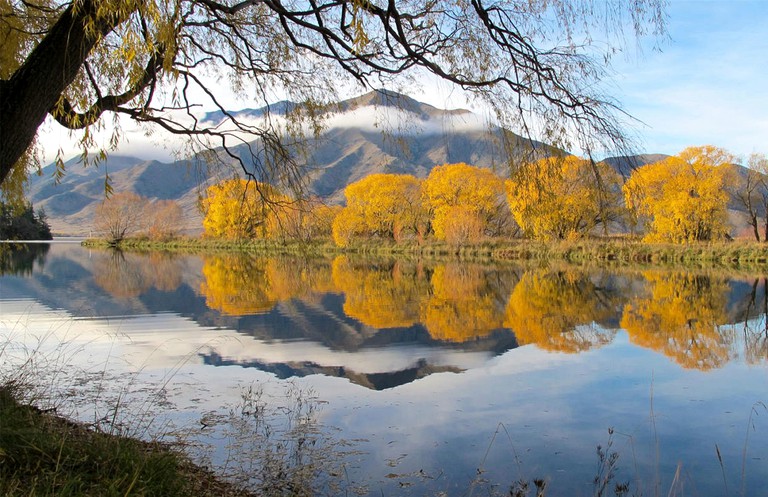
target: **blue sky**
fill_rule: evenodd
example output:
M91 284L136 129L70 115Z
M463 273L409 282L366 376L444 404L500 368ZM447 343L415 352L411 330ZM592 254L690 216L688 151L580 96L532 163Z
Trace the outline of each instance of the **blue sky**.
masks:
M646 124L637 128L642 140L641 149L647 152L675 154L687 146L709 144L723 147L735 154L744 156L754 152L768 153L768 21L768 0L671 0L669 8L669 41L663 44L661 52L646 49L633 60L616 61L616 96L625 110Z
M721 147L743 158L754 152L768 153L768 35L768 0L670 0L668 8L668 39L660 41L660 50L653 49L659 42L654 38L643 39L639 46L632 40L628 40L623 54L616 55L611 64L615 73L606 83L606 93L617 101L622 109L638 120L633 126L638 152L676 154L688 146L709 144ZM431 84L420 94L413 95L418 99L439 107L462 107L463 99L444 84Z

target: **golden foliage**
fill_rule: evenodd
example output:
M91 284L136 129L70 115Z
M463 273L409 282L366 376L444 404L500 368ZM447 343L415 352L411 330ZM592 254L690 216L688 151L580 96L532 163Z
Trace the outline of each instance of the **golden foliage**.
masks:
M335 244L340 247L347 247L354 238L365 233L365 224L363 218L352 210L344 207L335 217L332 224L332 236Z
M584 274L568 271L553 272L546 270L538 270L525 273L512 292L508 305L504 326L512 329L520 345L535 344L545 350L570 353L580 352L610 343L617 332L601 329L595 323L609 318L616 311L599 299L596 285Z
M626 329L632 343L663 353L683 367L704 370L720 367L729 360L733 337L724 332L719 325L726 322L726 308L729 288L725 279L679 272L646 272L645 277L650 287L647 297L638 298L625 306L621 326Z
M201 203L201 208L204 215L203 224L205 236L217 238L236 239L247 239L265 236L265 222L270 212L267 200L275 195L270 186L253 181L248 181L241 179L232 179L208 187L206 196Z
M463 205L448 207L443 225L443 230L445 241L452 245L459 246L470 243L475 243L481 240L483 236L484 227L484 223L477 212L473 209Z
M634 171L623 187L626 203L638 221L644 224L646 233L645 240L652 242L668 242L679 243L723 238L727 233L727 219L726 212L728 196L724 188L726 184L725 169L721 166L733 160L731 155L721 149L709 145L700 147L689 147L676 156L670 157L662 161L644 166Z
M426 224L426 212L422 203L421 190L421 181L411 175L385 174L373 174L346 186L345 193L347 203L342 216L338 216L334 224L334 239L339 246L347 246L351 237L360 235L375 236L399 240L408 235L416 235L420 230L420 226Z
M446 225L453 223L447 230L456 232L456 227L464 224L467 228L480 220L484 230L490 225L493 219L506 214L507 207L505 203L503 181L490 170L471 166L463 163L441 165L434 167L423 184L423 193L428 207L432 213L432 227L437 240L446 240Z
M523 164L506 183L507 200L515 220L528 235L537 238L572 239L586 235L599 224L606 226L608 222L622 218L622 209L618 175L607 163L594 164L590 161L573 156L556 156L542 159L536 162Z

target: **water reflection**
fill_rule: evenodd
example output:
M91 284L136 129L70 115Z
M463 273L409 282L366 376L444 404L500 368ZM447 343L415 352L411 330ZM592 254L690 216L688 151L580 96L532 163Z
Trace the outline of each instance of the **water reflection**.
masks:
M567 266L530 268L408 260L373 260L350 255L324 259L243 255L189 255L114 253L53 244L44 257L15 256L18 263L0 278L0 336L14 330L25 338L38 334L82 347L86 367L114 373L134 367L153 379L175 374L175 385L164 392L187 412L175 420L206 435L196 422L240 396L241 385L298 385L315 390L326 406L322 421L343 429L343 436L360 442L365 453L347 465L350 481L367 480L369 495L466 495L473 492L466 481L477 476L506 490L512 478L548 478L552 495L591 495L595 445L603 441L607 427L615 426L623 480L670 481L682 469L706 496L719 495L724 475L747 489L763 488L768 469L764 465L768 428L751 412L764 398L768 360L768 299L765 276L673 271L597 270ZM406 487L419 477L424 487ZM745 428L750 430L748 448L744 442Z
M172 292L180 286L182 281L182 267L177 259L170 254L159 252L152 252L148 254L125 253L119 250L111 250L96 253L93 264L93 274L94 280L98 286L116 298L129 298L141 296L153 288L161 291Z
M676 272L649 271L644 273L647 284L646 294L626 304L621 325L628 333L632 342L665 354L683 367L704 370L721 367L730 359L734 338L733 333L720 326L725 324L729 287L724 277Z
M110 251L86 251L76 246L51 259L45 243L0 253L3 273L28 278L14 281L50 305L82 314L86 303L106 315L130 315L137 312L177 312L204 326L230 329L251 339L269 342L312 342L329 350L353 353L406 345L415 354L406 361L395 361L386 369L363 372L348 356L322 362L294 345L290 360L275 360L264 356L230 357L215 349L204 358L212 364L238 364L273 372L276 376L319 374L344 377L362 384L396 384L401 380L352 379L356 374L397 374L397 378L418 377L442 370L463 371L469 366L453 356L448 363L436 351L482 352L488 358L521 345L533 345L550 352L579 353L612 343L618 331L625 328L632 343L665 355L682 367L703 370L718 369L737 356L755 364L768 359L768 299L765 276L735 279L726 275L661 270L619 273L570 267L524 269L520 267L337 256L333 258L270 257L244 254L181 256L157 252L145 254ZM42 269L46 263L51 267L44 277ZM742 323L741 332L729 324Z
M534 344L546 350L572 353L585 351L611 342L617 331L595 325L599 323L608 323L621 308L626 295L613 288L609 288L605 281L606 277L592 279L584 272L573 270L550 271L544 269L526 272L511 294L506 313L505 325L513 329L520 344Z
M507 286L500 283L510 280L500 277L498 271L488 271L478 266L458 263L448 263L435 267L431 280L432 294L423 309L422 321L432 337L438 340L457 342L464 342L484 337L503 327L504 306L509 290Z
M430 296L429 279L423 264L403 261L388 261L373 263L363 261L353 262L346 256L338 256L333 261L332 280L336 291L344 293L345 299L343 308L346 315L354 318L369 326L377 328L390 328L409 327L420 322L421 308Z
M18 275L27 276L31 275L34 267L36 266L40 267L44 266L46 258L50 245L46 243L34 243L30 244L10 243L0 243L0 276L5 275Z
M753 364L768 362L768 278L755 278L752 283L743 316L743 326L742 330L745 347L745 359L748 363ZM758 319L750 319L757 315Z

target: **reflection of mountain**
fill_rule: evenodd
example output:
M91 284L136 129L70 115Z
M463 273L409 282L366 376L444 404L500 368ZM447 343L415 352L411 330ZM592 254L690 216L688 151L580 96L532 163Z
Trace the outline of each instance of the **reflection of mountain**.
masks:
M269 258L261 256L180 256L111 252L85 249L76 245L52 244L45 258L32 258L33 272L29 272L29 256L15 261L22 270L2 277L0 295L34 299L51 308L65 310L76 317L106 317L126 320L138 316L173 314L192 320L203 341L210 339L205 330L219 330L243 344L240 348L214 348L221 360L296 376L315 370L327 375L341 367L343 376L364 375L359 384L384 385L397 380L370 375L385 374L397 379L438 370L464 370L522 344L534 344L547 350L578 352L612 342L616 329L626 328L633 343L667 354L682 366L702 368L720 367L740 352L727 324L752 320L744 334L748 340L750 361L765 360L767 341L757 320L768 313L765 278L734 280L721 276L663 271L621 274L570 269L525 271L511 266L494 267L460 263L428 263L421 261L367 260L347 256L334 259Z
M216 366L238 366L246 368L254 368L274 374L281 379L288 379L294 377L303 377L318 374L333 377L345 378L354 383L375 390L383 390L407 384L435 373L449 372L460 373L462 369L452 366L441 366L431 365L424 359L419 359L414 366L402 370L379 373L358 373L344 366L323 366L310 361L300 362L269 363L256 360L241 361L224 358L214 351L208 353L200 354L205 364Z

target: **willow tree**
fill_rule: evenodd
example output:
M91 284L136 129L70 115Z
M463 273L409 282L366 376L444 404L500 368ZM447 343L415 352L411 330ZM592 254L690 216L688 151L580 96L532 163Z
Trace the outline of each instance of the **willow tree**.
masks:
M305 129L306 118L316 125L320 109L356 84L366 88L397 87L429 74L455 84L494 108L502 125L559 146L572 142L588 151L599 145L620 145L624 137L617 105L598 88L607 71L605 62L625 44L627 30L634 36L661 35L665 29L665 0L607 0L597 9L589 0L428 0L129 0L0 0L0 182L6 193L20 190L30 166L36 164L36 133L48 115L65 128L86 130L81 141L84 151L93 146L93 130L112 126L106 117L118 115L189 138L202 149L221 148L217 156L241 165L247 175L266 182L297 182L302 178L296 157L285 144L286 129L283 121L266 117L255 124L237 119L221 104L221 87L226 81L234 92L269 103L279 95L301 104L291 108L288 131ZM206 106L219 109L227 123L202 121L194 112ZM112 144L119 143L120 133L117 125Z
M726 189L728 178L726 165L733 162L733 156L724 150L710 145L686 148L676 156L671 156L661 161L643 166L634 171L623 187L626 204L635 222L642 224L646 232L644 240L652 242L663 242L682 243L698 241L707 241L726 238L729 230L727 212L728 196Z

